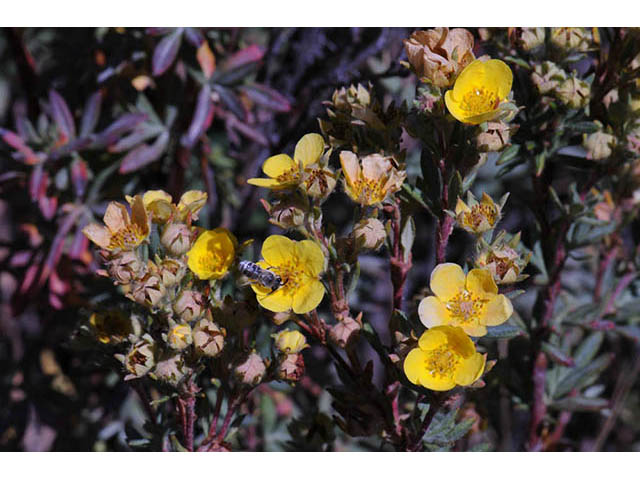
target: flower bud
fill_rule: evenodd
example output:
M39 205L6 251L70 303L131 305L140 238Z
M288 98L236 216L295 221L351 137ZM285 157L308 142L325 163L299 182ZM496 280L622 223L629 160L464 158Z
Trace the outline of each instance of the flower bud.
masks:
M138 254L134 251L121 251L112 256L107 266L109 274L116 284L125 285L130 283L143 274L145 270L145 264L139 259Z
M189 372L189 370L185 365L181 354L177 353L177 354L166 356L159 360L150 376L159 381L167 383L175 387L184 379Z
M567 76L566 72L552 62L546 61L541 64L536 64L534 67L534 71L531 77L532 81L542 95L549 94L557 89L560 85L560 84L566 80Z
M552 28L550 36L551 43L558 48L564 50L572 50L583 51L587 50L592 39L591 34L586 28L561 27L559 28Z
M428 82L438 87L449 87L454 84L455 79L462 70L475 59L473 52L474 38L470 32L462 28L457 28L450 30L446 28L438 28L429 30L413 32L409 39L403 41L408 59L414 71L422 81Z
M267 201L263 199L260 200L263 207L269 216L269 222L272 224L285 230L295 228L303 225L305 217L304 206L298 198L293 196L287 196L286 198L279 201L272 206Z
M383 223L376 218L366 218L357 223L353 231L355 238L364 249L373 250L378 250L383 244L386 237L386 231Z
M206 205L208 195L204 192L196 190L188 191L183 194L177 206L180 217L182 221L186 221L190 213L192 220L197 220L199 211Z
M173 305L173 309L176 315L184 322L190 322L201 317L204 312L204 306L205 302L203 297L199 292L191 290L183 290L179 295Z
M185 263L178 259L170 258L166 258L156 263L159 265L157 274L158 273L162 280L163 285L168 288L175 286L181 282L186 272L187 267Z
M545 39L545 29L542 27L535 27L531 28L509 28L509 36L511 43L525 51L530 51L538 47L544 43Z
M361 324L362 313L360 313L356 319L349 317L345 317L335 325L331 327L329 334L331 339L342 348L344 349L354 335L361 330L362 325Z
M602 160L608 158L612 153L612 148L616 143L616 139L613 135L599 131L588 135L584 135L583 141L583 145L587 152L587 159L596 160Z
M355 106L368 107L371 102L371 97L369 92L365 87L360 84L356 86L352 85L348 88L343 87L334 91L332 98L332 104L337 110L350 112Z
M558 99L568 107L576 109L585 107L589 103L590 95L590 85L586 82L574 76L572 76L560 84L555 93Z
M266 366L264 361L254 349L249 355L246 360L235 368L235 373L239 380L244 383L250 385L256 385L260 383L266 371Z
M514 235L510 240L506 241L506 232L499 233L490 245L483 241L478 244L478 253L475 260L475 266L479 268L484 268L490 271L496 284L508 284L518 282L524 280L529 275L521 275L522 270L525 268L529 261L531 254L524 254L518 251L520 238L520 234Z
M455 209L455 214L456 220L459 226L470 233L479 234L483 233L494 228L500 219L502 206L495 203L491 197L484 192L480 204L469 191L468 198L469 206L459 197Z
M198 322L193 330L193 343L197 352L204 356L213 357L217 356L222 350L224 346L224 338L225 334L224 330L220 329L216 323L207 318L203 318Z
M184 323L182 324L177 324L171 327L167 335L166 339L167 343L172 349L180 351L185 349L187 346L191 345L193 341L192 334L192 330L189 324Z
M496 152L501 150L509 144L510 134L510 126L502 122L489 122L487 125L487 130L479 134L476 139L476 143L479 151L484 152Z
M184 224L180 223L171 223L164 228L160 240L161 244L167 251L171 255L178 257L183 255L188 252L192 244L192 233L190 228Z
M284 353L290 354L291 353L298 353L305 348L309 347L303 334L298 331L286 329L271 336L275 339L275 345L278 350Z
M166 293L166 290L159 276L156 273L150 272L137 281L132 286L132 291L127 296L140 304L151 307L157 307L162 301Z
M277 369L277 375L280 380L290 382L297 382L304 375L305 367L303 356L299 353L289 353L291 354L284 355Z
M129 374L125 376L125 380L128 380L141 377L147 374L155 364L154 357L154 343L153 339L150 335L146 334L142 337L142 340L134 344L126 355L115 355L122 362Z

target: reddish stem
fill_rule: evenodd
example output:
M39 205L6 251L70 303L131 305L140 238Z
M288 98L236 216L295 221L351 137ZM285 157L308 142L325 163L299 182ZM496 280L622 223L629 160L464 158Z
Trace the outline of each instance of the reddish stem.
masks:
M543 446L541 439L538 433L539 427L546 413L546 406L544 400L545 379L546 379L547 360L544 352L539 352L535 362L533 376L533 397L534 401L532 405L529 440L529 451L541 451Z

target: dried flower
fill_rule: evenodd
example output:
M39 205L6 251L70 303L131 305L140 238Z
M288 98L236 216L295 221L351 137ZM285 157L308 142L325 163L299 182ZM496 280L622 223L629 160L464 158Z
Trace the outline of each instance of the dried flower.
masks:
M511 70L503 61L495 59L483 60L479 59L472 62L462 71L456 80L453 89L448 90L445 94L445 101L448 111L459 121L470 124L478 124L499 118L503 113L500 107L510 94L513 78Z
M125 285L130 283L144 274L145 270L145 264L139 259L138 254L134 251L124 251L114 254L106 265L110 276L115 282L117 284Z
M280 235L272 235L266 239L262 247L262 252L263 261L258 262L259 266L272 272L280 277L282 283L280 287L274 291L257 283L251 285L259 304L265 309L275 312L283 312L293 308L294 313L300 314L309 312L317 307L322 300L325 290L319 278L324 270L325 258L321 248L316 242L310 240L294 241Z
M158 265L157 273L161 278L163 284L167 289L180 283L184 276L187 268L185 263L181 260L172 258L165 258L156 262Z
M441 326L428 329L419 339L418 348L411 349L404 362L404 371L408 379L413 383L435 391L444 391L452 389L457 385L467 386L472 384L482 375L485 365L486 357L477 352L474 344L460 327Z
M189 372L185 365L184 360L181 354L177 353L172 355L166 355L158 361L152 373L148 374L152 377L162 382L165 382L173 386L177 386L185 377Z
M192 248L187 252L188 262L188 267L200 280L217 279L225 276L234 260L237 242L234 236L227 230L223 228L217 228L213 230L208 230L200 234Z
M221 329L218 326L212 319L207 317L202 319L198 322L193 330L193 343L197 352L204 356L213 357L219 355L223 349L224 345L225 332Z
M277 370L277 375L280 380L290 382L296 382L300 380L304 374L305 368L304 360L302 354L298 353L285 354L279 364Z
M266 370L266 366L264 361L254 349L249 355L246 360L235 368L235 373L242 382L249 385L255 385L261 382L262 379Z
M94 223L90 224L82 229L86 237L102 248L114 252L126 250L132 250L146 240L150 231L150 217L147 213L141 196L137 195L132 199L131 210L131 218L126 208L123 204L112 202L108 205L104 217L105 227Z
M296 196L290 195L276 202L272 207L264 198L260 200L265 210L269 216L269 222L274 225L286 230L287 229L295 228L303 225L305 218L305 204Z
M406 178L406 172L396 169L395 162L392 158L376 154L369 155L359 160L355 153L348 151L343 151L339 154L345 181L345 191L354 201L364 206L374 205L382 202L391 194L399 190Z
M410 64L417 75L424 81L429 82L438 87L448 87L452 85L455 79L462 70L475 59L473 52L474 40L473 35L465 29L457 28L450 30L446 28L438 28L429 30L413 32L408 40L404 40L404 44Z
M479 204L473 195L469 192L468 198L469 206L459 197L455 209L456 221L460 227L474 234L480 234L493 229L500 219L501 215L501 205L495 203L491 197L483 192L482 198Z
M158 306L165 296L166 290L162 280L157 273L150 271L132 285L132 290L127 296L138 303L148 306Z
M134 344L126 355L116 355L116 358L122 362L129 374L124 379L128 380L141 377L147 374L155 364L154 355L154 343L153 339L150 335L145 334L140 341Z
M306 338L303 334L296 330L285 329L271 336L275 341L276 348L282 352L289 354L293 353L296 354L305 348L310 347L306 342Z
M559 100L569 107L576 109L585 107L588 103L590 98L590 85L586 82L578 78L574 75L566 79L556 90L556 95Z
M587 50L591 41L591 34L586 28L562 27L558 27L556 28L552 28L550 36L551 42L555 46L564 50L574 50L583 51Z
M460 326L468 335L479 337L487 333L486 327L499 325L507 321L513 312L513 306L507 297L498 293L498 288L490 271L482 269L472 269L466 276L459 265L452 263L444 263L436 266L431 275L430 286L435 295L423 298L419 305L418 310L420 319L427 328L442 325Z
M583 141L583 145L587 152L587 158L593 160L602 160L607 158L611 155L616 142L616 137L610 134L599 131L588 135L584 135Z
M312 198L325 199L333 192L337 182L335 172L329 167L319 164L313 164L306 167L303 172L301 185L304 192Z
M487 130L480 133L475 140L479 151L484 152L496 152L501 150L509 144L510 134L510 126L503 122L489 122L487 125Z
M517 249L520 241L520 233L516 234L508 241L505 240L506 232L502 231L493 241L490 245L481 240L478 245L478 253L475 260L476 267L486 269L490 271L496 284L506 284L518 282L524 280L528 276L520 274L528 263L532 253L524 254L520 253Z
M134 333L134 324L131 318L127 316L122 312L118 310L110 310L106 311L93 313L90 317L89 322L92 327L98 340L102 343L108 344L111 343L119 343L125 340L130 334Z
M530 51L538 47L544 43L545 39L545 28L541 27L533 27L529 28L509 28L509 37L513 44L521 48L525 51Z
M566 80L567 76L566 72L558 67L557 65L550 61L546 61L542 63L534 65L534 70L531 76L532 81L542 95L549 94L556 91L561 84Z
M329 333L330 337L336 344L344 349L349 342L362 328L362 312L354 319L348 316L343 318L336 324L332 326Z

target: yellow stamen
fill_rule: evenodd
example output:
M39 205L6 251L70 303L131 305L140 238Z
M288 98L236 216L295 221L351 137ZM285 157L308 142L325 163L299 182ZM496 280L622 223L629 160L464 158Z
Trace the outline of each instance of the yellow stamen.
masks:
M426 370L433 376L442 378L446 377L450 377L460 361L460 357L453 352L447 345L441 345L441 346L428 352L428 357L425 362Z
M499 104L499 100L496 93L488 90L481 86L472 89L464 95L460 104L460 108L465 111L471 116L478 115L495 110Z
M124 249L130 249L136 247L144 240L145 236L140 227L136 224L130 224L112 235L108 249L112 250L117 248Z
M454 324L466 324L475 320L482 312L488 300L479 297L472 294L466 290L462 290L446 303L446 307L454 321Z

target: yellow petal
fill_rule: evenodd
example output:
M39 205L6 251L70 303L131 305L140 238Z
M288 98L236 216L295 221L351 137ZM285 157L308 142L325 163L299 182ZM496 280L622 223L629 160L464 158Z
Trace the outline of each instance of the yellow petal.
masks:
M247 183L255 186L274 189L281 189L288 188L289 185L281 183L274 179L270 178L251 178L247 180Z
M445 327L441 327L443 332L447 335L447 340L449 345L456 353L465 358L468 358L475 353L475 347L471 339L467 335L463 329L459 327L447 326Z
M455 119L461 122L466 122L467 114L464 110L460 108L459 102L454 96L453 90L448 90L445 94L445 103L448 110Z
M307 313L315 309L322 301L325 291L323 284L318 279L312 279L295 290L293 297L292 306L294 313L299 314Z
M444 304L435 296L429 296L422 299L418 307L418 312L421 322L428 328L435 327L441 325L445 325L449 323L449 314Z
M499 99L502 100L508 96L511 90L513 78L513 75L511 70L506 63L498 59L491 59L484 62L485 72L485 80L490 89L497 92Z
M486 61L479 60L475 60L465 67L456 80L453 89L453 94L455 99L461 99L467 91L473 89L477 85L482 85L488 88L486 68Z
M470 385L478 379L482 374L484 370L486 359L485 355L476 352L470 357L464 360L457 370L454 377L456 384L464 386Z
M296 249L295 242L285 236L279 235L271 235L264 241L261 252L265 262L270 266L278 266L290 261Z
M458 215L463 212L470 212L471 210L466 204L460 197L458 197L455 209L455 214Z
M147 206L153 202L158 200L162 200L171 203L172 199L171 195L166 192L162 190L151 190L144 193L143 198L144 205ZM134 199L130 199L131 197L126 198L131 205Z
M444 263L436 266L432 272L430 280L430 288L441 301L446 302L449 300L465 287L465 275L461 267L454 263Z
M470 293L484 298L488 296L492 296L498 294L498 288L490 271L486 269L476 269L471 269L466 278L466 288Z
M279 312L285 312L290 310L292 306L293 298L288 292L283 289L279 289L272 291L261 286L252 284L251 287L256 293L256 298L259 304L264 308L270 311L278 313ZM261 291L264 293L259 293Z
M456 384L453 378L448 376L443 377L437 376L432 376L429 372L425 371L424 375L420 378L420 382L422 386L428 389L436 391L445 391L450 390L456 386Z
M325 144L322 136L315 133L311 133L303 136L298 142L295 149L294 156L295 161L304 167L318 161L324 151Z
M485 326L481 325L473 325L470 324L466 325L461 325L461 328L464 330L465 334L474 337L481 337L487 334L487 330Z
M425 365L428 359L427 353L418 348L414 348L409 353L405 359L403 366L405 374L411 383L418 385L421 385L420 379L425 375Z
M419 340L419 345L420 349L426 351L435 349L448 342L448 338L446 334L441 327L435 327L428 330L423 333Z
M480 322L487 326L495 326L500 325L507 321L511 316L513 312L513 306L510 300L506 296L501 294L494 297L487 303Z
M300 263L302 264L304 271L313 277L317 277L324 271L325 263L325 258L322 249L315 241L309 240L304 240L295 243L295 251L294 255L296 255Z
M131 217L132 224L136 224L144 235L148 234L150 230L150 223L151 225L150 217L147 212L144 203L142 195L136 195L133 200L131 207L132 212Z
M283 154L279 154L268 158L264 163L262 167L263 172L268 176L272 178L275 178L283 174L292 169L298 168L298 163L293 160L289 155Z

